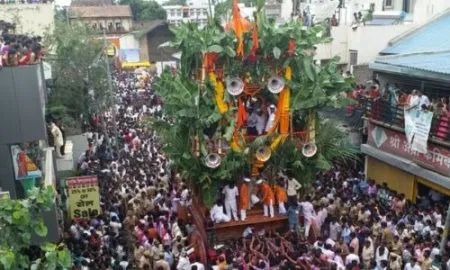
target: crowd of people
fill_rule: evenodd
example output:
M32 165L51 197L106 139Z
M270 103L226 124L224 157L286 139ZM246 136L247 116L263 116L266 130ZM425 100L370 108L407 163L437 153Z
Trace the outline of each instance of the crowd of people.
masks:
M335 166L334 170L319 174L313 185L315 190L297 200L290 196L287 205L287 212L290 230L286 232L264 231L256 231L251 226L245 230L242 238L227 242L218 253L216 265L219 269L289 269L368 269L372 270L397 269L413 270L426 269L450 269L450 258L447 252L440 253L440 242L443 235L445 202L442 195L432 190L415 204L405 199L405 196L389 189L386 184L378 185L372 180L366 180L362 173L347 167Z
M190 219L191 192L179 176L168 169L169 162L161 151L161 146L156 135L143 124L142 120L147 116L164 118L161 108L161 101L154 93L151 88L152 75L142 69L137 73L124 71L115 73L115 89L118 102L115 113L109 112L102 115L93 115L86 133L88 148L78 159L79 169L83 175L98 175L101 201L101 215L88 220L72 220L68 227L65 240L73 255L75 269L183 269L204 269L196 252L195 227Z
M15 29L15 24L10 23L0 19L0 54L1 58L0 65L0 69L4 66L9 66L26 65L38 63L43 59L43 54L42 37L38 36L32 36L17 34L14 33Z

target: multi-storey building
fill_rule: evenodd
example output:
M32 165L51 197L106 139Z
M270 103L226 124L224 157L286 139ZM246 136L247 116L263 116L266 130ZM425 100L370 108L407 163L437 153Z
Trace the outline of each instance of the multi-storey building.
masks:
M176 5L171 5L163 6L167 13L167 22L172 25L176 25L182 22L195 22L202 26L206 25L208 17L209 10L209 6L204 4L193 4L188 6ZM211 12L214 13L214 8L215 7L211 6Z

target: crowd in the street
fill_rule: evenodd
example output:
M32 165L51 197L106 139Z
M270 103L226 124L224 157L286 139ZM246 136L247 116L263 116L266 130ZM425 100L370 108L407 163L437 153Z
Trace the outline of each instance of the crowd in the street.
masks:
M390 269L418 270L423 269L450 269L450 259L447 252L441 255L439 247L444 225L444 196L432 190L414 205L402 195L390 190L386 184L378 185L372 180L367 181L362 173L345 166L336 166L333 170L318 175L313 185L315 190L297 200L290 199L288 203L288 217L290 230L286 233L269 231L255 231L251 226L245 230L242 239L228 242L218 255L217 266L220 270L224 264L239 269L367 269L373 270Z
M147 116L164 118L161 108L161 101L150 88L153 75L145 71L136 72L115 72L115 83L117 104L114 111L100 115L93 115L87 129L88 149L78 159L79 169L83 175L98 175L101 200L101 215L90 220L72 220L67 231L65 240L73 254L75 269L191 269L191 263L199 269L204 269L193 251L191 234L196 228L189 221L189 210L191 203L191 192L179 176L169 170L169 162L162 153L157 136L143 124Z
M43 57L43 47L41 43L42 39L40 36L31 36L15 34L14 32L15 26L14 24L10 23L0 20L0 53L1 59L0 64L0 68L3 66L12 66L34 64L40 62Z

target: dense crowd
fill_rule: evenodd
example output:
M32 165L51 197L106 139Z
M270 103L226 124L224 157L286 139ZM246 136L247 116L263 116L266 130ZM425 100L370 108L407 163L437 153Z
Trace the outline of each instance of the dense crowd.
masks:
M162 153L157 136L142 124L147 116L165 119L161 109L161 101L154 93L151 88L152 75L144 70L135 72L116 72L115 77L116 99L119 101L115 108L115 113L108 112L101 116L93 115L86 133L89 147L78 160L79 168L83 175L98 175L100 188L102 214L89 220L72 220L66 234L65 240L73 254L75 269L195 269L190 266L196 266L199 270L203 269L203 264L199 263L194 240L195 226L189 221L191 200L191 192L179 176L169 170L169 162Z
M372 180L367 181L362 173L348 167L336 166L332 171L319 174L313 185L314 191L298 200L288 200L288 217L290 230L285 233L270 231L256 231L250 226L244 232L242 239L226 243L219 253L216 267L223 269L228 267L242 269L381 269L450 269L450 260L447 251L441 254L439 246L442 235L445 218L443 214L446 204L442 195L432 190L415 204L405 199L405 196L389 189L386 184L378 185Z
M41 61L43 57L43 47L41 43L43 39L39 36L32 36L16 34L14 33L15 29L15 24L10 23L0 20L0 53L1 59L0 64L0 68L3 66L12 66L33 64L37 63Z

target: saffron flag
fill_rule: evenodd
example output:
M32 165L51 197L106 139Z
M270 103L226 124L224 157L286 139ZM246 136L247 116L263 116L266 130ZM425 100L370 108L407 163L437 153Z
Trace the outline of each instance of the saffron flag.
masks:
M239 56L243 56L244 49L243 40L243 35L244 31L242 23L242 20L238 5L238 0L234 0L233 5L232 20L233 28L235 32L236 37L238 40L238 46L236 50L236 54Z

